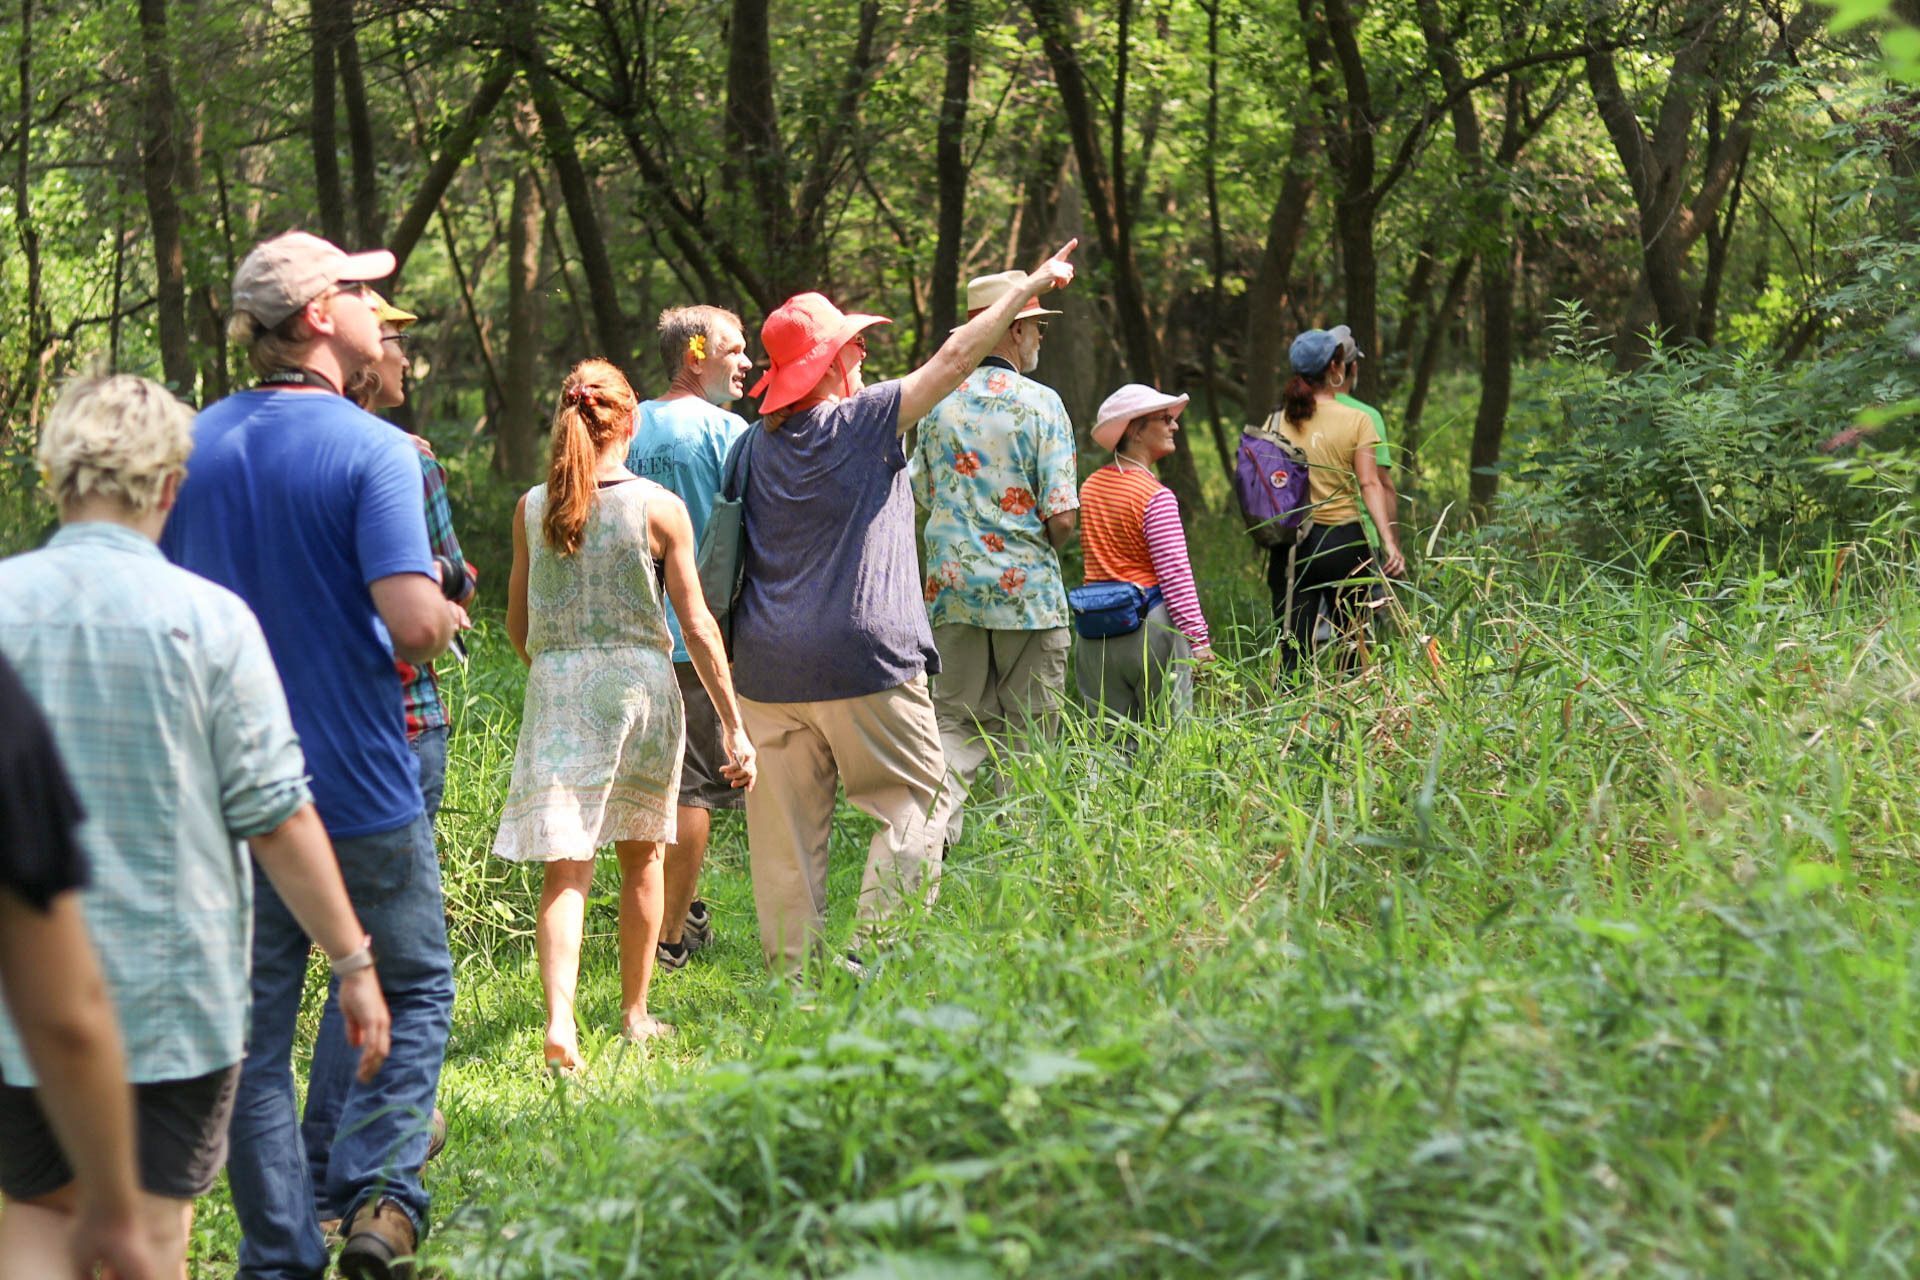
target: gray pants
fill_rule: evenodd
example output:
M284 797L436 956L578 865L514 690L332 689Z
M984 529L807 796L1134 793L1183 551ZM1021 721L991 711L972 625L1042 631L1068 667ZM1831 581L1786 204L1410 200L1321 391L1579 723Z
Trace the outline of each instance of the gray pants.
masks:
M1084 702L1137 721L1145 721L1164 698L1176 710L1188 709L1192 703L1191 647L1185 635L1174 628L1164 602L1152 610L1139 630L1124 636L1092 641L1075 633L1076 681Z

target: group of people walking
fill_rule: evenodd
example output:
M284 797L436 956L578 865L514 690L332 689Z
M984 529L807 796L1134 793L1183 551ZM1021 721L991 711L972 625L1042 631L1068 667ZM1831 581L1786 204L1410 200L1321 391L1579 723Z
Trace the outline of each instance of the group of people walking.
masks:
M191 1203L227 1165L248 1277L319 1277L332 1257L348 1277L407 1276L430 1209L420 1171L446 1137L434 1099L451 1024L453 984L432 821L445 780L447 720L432 662L457 641L481 572L462 555L432 450L366 411L402 403L410 315L371 290L395 262L296 232L259 244L237 269L232 325L259 383L194 415L160 387L122 374L72 383L42 429L37 453L63 526L47 547L0 564L0 713L27 727L0 751L0 975L11 1019L0 1019L0 1256L45 1259L44 1275L105 1261L124 1277L180 1273ZM1072 424L1057 394L1031 377L1051 312L1041 301L1074 280L1071 243L1037 267L972 280L966 319L919 369L868 385L866 337L885 317L845 313L817 292L790 297L759 330L768 365L755 385L740 318L715 306L676 307L659 319L662 395L644 402L613 363L583 360L560 387L547 478L516 505L506 630L530 671L511 784L492 851L543 867L536 935L550 1070L582 1068L575 1008L586 899L600 847L618 852L621 1034L637 1042L672 1032L649 1011L649 986L714 938L698 883L714 809L744 808L759 939L770 967L795 976L824 961L862 974L908 903L932 903L976 773L993 756L1042 744L1059 723L1071 649L1083 699L1128 722L1190 695L1193 669L1213 659L1177 504L1154 470L1171 451L1188 398L1130 383L1103 402L1090 436L1111 457L1080 482ZM1312 528L1276 606L1290 648L1307 649L1322 596L1338 621L1360 606L1368 546L1356 503L1371 513L1387 574L1402 570L1371 417L1336 400L1358 370L1351 337L1314 330L1293 344L1294 379L1272 423L1313 466ZM828 847L838 793L874 820L850 951L826 945ZM295 1020L314 943L332 968L302 1113L295 1114ZM703 539L724 503L740 533L738 585L722 599L701 591ZM1069 594L1057 555L1079 528L1087 583ZM62 956L63 1013L33 988L53 965ZM925 570L915 545L915 500L927 510ZM90 931L116 1017L103 1018ZM726 409L745 394L760 401L755 425ZM13 921L41 939L35 953L12 944Z

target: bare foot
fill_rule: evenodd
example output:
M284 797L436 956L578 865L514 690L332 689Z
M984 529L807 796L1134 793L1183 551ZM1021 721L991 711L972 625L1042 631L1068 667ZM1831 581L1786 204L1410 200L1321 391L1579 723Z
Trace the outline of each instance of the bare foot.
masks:
M673 1035L675 1030L674 1026L647 1014L642 1014L636 1017L630 1016L624 1020L621 1034L625 1040L634 1043L642 1043L648 1040Z
M545 1066L550 1073L561 1075L570 1075L580 1070L582 1065L576 1039L571 1035L556 1035L549 1031L543 1051Z

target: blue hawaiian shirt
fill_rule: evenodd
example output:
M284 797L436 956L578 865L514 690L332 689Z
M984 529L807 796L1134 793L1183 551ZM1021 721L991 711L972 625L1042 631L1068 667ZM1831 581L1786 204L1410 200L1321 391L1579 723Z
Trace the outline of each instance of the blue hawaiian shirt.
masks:
M963 624L998 630L1040 630L1067 626L1068 614L1059 561L1043 527L1046 518L1078 508L1075 444L1070 420L1057 393L991 357L934 407L920 425L913 467L915 497L930 512L925 529L927 605L932 625Z

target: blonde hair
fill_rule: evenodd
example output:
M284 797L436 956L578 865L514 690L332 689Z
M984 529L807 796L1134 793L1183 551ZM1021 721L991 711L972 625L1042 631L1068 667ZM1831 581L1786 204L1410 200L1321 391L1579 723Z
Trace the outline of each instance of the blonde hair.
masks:
M543 533L550 547L563 556L577 552L597 495L594 477L600 452L608 442L630 423L639 402L625 376L608 360L596 358L579 362L566 377L552 424L547 504L543 519Z
M702 336L708 344L718 343L717 327L721 322L729 323L737 330L744 331L740 317L731 311L715 306L702 304L663 310L658 319L659 347L664 371L670 380L679 374L693 338Z
M286 369L301 367L318 337L305 320L305 307L276 326L267 326L247 312L234 312L228 323L228 341L244 346L249 365L256 375L263 378Z
M92 497L113 498L140 514L152 511L159 502L166 478L182 472L192 448L193 411L159 384L139 376L94 374L73 379L65 386L42 428L35 454L50 494L62 507Z

